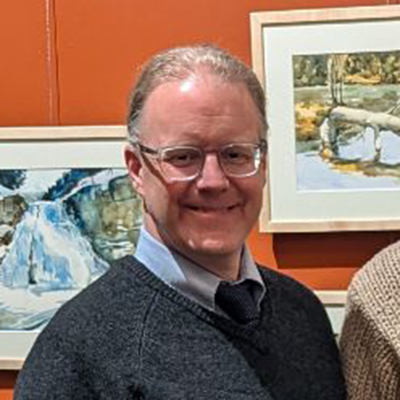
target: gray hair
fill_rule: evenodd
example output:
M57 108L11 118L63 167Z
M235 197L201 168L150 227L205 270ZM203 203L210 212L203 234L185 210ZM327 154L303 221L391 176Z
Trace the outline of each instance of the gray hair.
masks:
M191 76L203 73L208 73L221 78L226 82L233 83L244 83L248 90L259 112L262 125L262 135L264 136L267 129L264 92L254 72L240 60L224 50L214 45L205 44L185 47L181 47L169 49L155 55L144 65L133 88L130 99L127 121L129 141L134 141L139 133L140 118L146 101L153 90L160 85L167 82L183 80Z

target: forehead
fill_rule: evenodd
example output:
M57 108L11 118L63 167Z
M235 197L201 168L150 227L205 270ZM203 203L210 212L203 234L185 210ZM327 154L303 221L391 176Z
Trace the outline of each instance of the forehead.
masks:
M194 76L183 80L164 83L155 88L146 101L142 114L141 125L141 131L148 137L158 142L163 141L173 141L177 139L191 139L207 141L211 138L217 139L226 136L230 136L236 139L238 134L243 136L242 140L253 140L250 134L258 137L261 127L260 117L254 101L245 85L239 82L230 83L211 75L204 76Z

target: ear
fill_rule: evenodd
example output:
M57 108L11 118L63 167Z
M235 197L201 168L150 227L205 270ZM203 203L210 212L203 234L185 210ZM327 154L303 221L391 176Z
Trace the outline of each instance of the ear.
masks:
M143 172L142 164L138 152L131 145L127 145L124 151L125 161L128 171L129 175L131 179L133 188L139 195L143 197L144 193L142 172Z
M263 188L265 186L267 179L268 170L267 172L268 164L268 155L269 154L265 153L262 158L262 159L260 167L262 175L263 184Z

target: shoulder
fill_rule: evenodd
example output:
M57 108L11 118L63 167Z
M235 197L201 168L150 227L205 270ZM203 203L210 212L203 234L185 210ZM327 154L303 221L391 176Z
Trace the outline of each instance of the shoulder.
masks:
M398 294L400 290L400 242L396 242L380 251L367 262L354 276L349 287L346 308L346 315L341 334L340 343L344 368L350 392L360 397L366 395L366 386L375 391L375 397L379 398L378 391L383 390L379 382L395 390L399 368L400 344L399 338L400 326L399 310L400 306L400 298ZM373 388L370 384L371 378L377 383Z
M400 319L395 318L400 307L400 297L397 295L400 290L400 241L385 248L378 253L371 259L356 273L351 282L349 288L346 309L346 321L351 317L363 318L369 320L374 321L375 326L385 330L390 334L398 331L400 323Z
M374 291L376 293L380 293L384 296L396 289L400 289L400 241L399 241L385 248L372 257L355 275L350 285L350 290ZM392 288L388 291L385 289Z
M266 286L268 291L269 289L275 295L284 296L288 300L299 301L300 299L301 302L306 301L315 303L319 305L321 304L317 296L310 289L300 282L294 279L289 276L267 267L258 265L259 270Z
M260 271L266 287L266 295L264 299L264 304L266 308L271 310L274 320L279 321L286 326L291 326L298 331L304 328L310 335L311 330L316 334L321 334L331 336L333 335L332 330L327 313L323 305L317 296L308 288L303 284L294 279L275 270L261 266Z
M71 332L77 329L90 330L93 323L97 329L107 321L117 318L123 318L126 313L140 315L145 309L153 294L147 285L145 285L140 277L140 268L144 268L132 257L126 257L112 263L109 270L101 277L86 288L60 308L48 326L62 326L67 324Z
M17 386L18 398L24 399L39 398L48 399L53 398L94 398L89 394L85 397L84 389L91 388L92 382L88 382L89 378L102 388L108 379L117 380L122 379L120 372L123 365L129 364L134 371L140 357L139 351L147 313L152 306L154 297L156 292L140 278L140 268L145 269L132 258L121 260L112 265L109 271L75 297L62 306L38 337L20 373ZM87 368L91 365L96 365L96 368L90 368L90 377ZM112 398L121 398L119 395Z
M340 369L340 363L338 350L331 324L324 307L316 295L307 287L294 279L275 270L263 267L260 271L266 286L266 295L262 303L265 323L276 353L289 365L299 363L304 371L320 378L319 384L326 379L325 383L331 387L336 382L338 392L342 392L343 381Z
M107 349L109 345L109 339L113 337L117 341L127 335L141 332L148 311L152 305L156 292L143 282L140 276L140 269L146 269L132 257L119 260L111 265L110 269L101 277L61 307L40 334L34 348L42 342L49 352L54 346L61 350L60 345L64 346L64 352L68 351L82 353L86 351L90 352L95 347Z

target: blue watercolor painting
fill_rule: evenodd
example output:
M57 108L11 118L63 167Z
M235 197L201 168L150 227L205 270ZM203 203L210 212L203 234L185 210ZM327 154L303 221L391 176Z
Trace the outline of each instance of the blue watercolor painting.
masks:
M60 306L107 271L112 260L134 252L141 220L141 201L133 191L125 169L48 169L44 170L0 170L0 330L30 330L43 327L51 318Z

